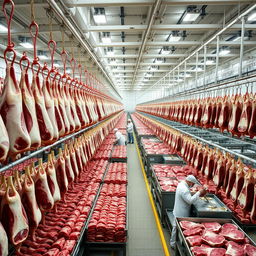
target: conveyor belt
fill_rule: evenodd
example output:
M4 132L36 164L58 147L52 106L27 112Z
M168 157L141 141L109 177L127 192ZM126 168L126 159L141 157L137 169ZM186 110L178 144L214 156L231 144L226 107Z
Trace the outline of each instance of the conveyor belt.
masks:
M171 127L185 134L195 138L195 139L199 140L205 144L207 144L211 147L219 148L220 150L225 151L231 153L234 157L239 158L246 164L256 167L256 144L254 144L254 141L245 141L231 137L230 137L225 134L220 133L211 129L204 129L187 125L172 121L159 117L152 115L140 112L140 114L144 115Z

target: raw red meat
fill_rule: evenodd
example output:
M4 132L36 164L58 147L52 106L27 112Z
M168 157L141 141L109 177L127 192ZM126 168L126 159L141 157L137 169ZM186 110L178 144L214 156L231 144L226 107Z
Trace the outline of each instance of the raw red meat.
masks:
M190 221L180 221L179 223L181 227L183 230L188 229L201 228L201 229L205 227L202 225L202 224Z
M242 165L236 172L236 179L230 194L230 196L233 202L236 203L238 197L243 187L244 183L244 174L245 176L244 168Z
M205 227L206 231L207 230L218 233L221 229L222 226L217 222L205 222L201 224Z
M221 153L220 156L217 162L215 172L214 170L213 180L214 184L219 188L223 185L225 177L226 171L226 161L223 155Z
M8 240L7 235L0 221L0 235L1 233L0 240L0 255L3 256L7 256L9 252L8 251Z
M76 108L76 106L74 98L74 94L73 90L70 85L69 89L68 94L66 90L66 94L67 96L70 100L70 104L72 116L74 120L76 129L77 132L81 127L81 123L78 116Z
M184 230L183 233L185 236L189 236L198 235L202 234L203 229L198 227L199 228L188 229Z
M251 139L252 138L256 135L256 101L255 94L252 102L252 111L251 118L248 130L248 133Z
M71 253L76 243L76 240L66 240L64 247L64 249L68 250L69 252L70 253Z
M244 177L244 182L243 187L238 197L237 202L240 207L245 211L251 211L253 203L253 199L256 195L254 195L254 187L255 181L254 174L253 170L249 169Z
M234 241L237 242L243 242L245 238L244 233L241 231L236 228L238 227L234 227L234 224L233 226L229 225L225 225L224 227L224 224L220 233L223 236L228 240Z
M228 128L228 124L229 122L231 109L230 105L230 100L229 96L225 96L222 103L222 106L218 121L218 125L219 127L221 132Z
M44 166L43 167L42 159L39 159L39 166L36 175L35 187L36 195L37 202L41 211L46 211L52 209L54 205L54 200L50 191L47 179L47 177Z
M29 231L28 221L27 218L26 213L22 205L20 196L19 195L17 191L16 191L12 181L12 177L11 176L7 178L7 182L8 180L6 193L2 199L1 206L1 214L0 218L6 232L11 243L15 245L17 245L21 243L27 238Z
M0 142L0 162L4 162L6 159L8 154L9 148L9 139L7 131L4 123L2 118L0 114L0 135L1 133Z
M196 256L222 256L226 255L225 252L226 254L226 249L222 248L215 248L207 247L204 245L203 245L199 247L197 246L193 247L192 250L193 254Z
M245 245L244 246L244 251L245 255L250 256L256 256L256 247L252 245L248 244L247 244Z
M226 223L222 225L222 230L226 231L227 229L229 231L234 230L238 230L238 227L234 224L230 223Z
M57 161L55 165L56 170L56 174L58 183L60 190L62 198L64 198L64 196L68 189L68 181L65 168L65 159L64 159L62 150L60 147L59 152L59 153Z
M26 69L22 71L21 75L20 86L22 94L22 100L24 115L24 117L26 125L31 141L31 149L35 149L39 147L41 144L41 140L39 128L37 119L36 114L35 102L33 94L29 83L29 79L27 71L27 69Z
M53 248L51 249L42 255L45 256L58 256L59 252L59 249L55 248Z
M65 164L65 169L67 177L69 183L72 183L73 182L75 178L71 163L71 159L67 143L65 146L64 152Z
M228 130L232 135L236 134L236 135L240 136L240 134L238 130L238 126L240 119L240 118L242 111L241 99L241 95L237 95L233 97L231 102L232 106L231 114L228 126Z
M224 244L225 240L224 236L217 234L216 233L211 231L205 230L203 233L202 237L202 241L203 241L207 244L214 247L220 247Z
M56 242L53 243L52 248L57 248L61 251L63 248L66 241L64 237L59 238Z
M254 196L253 203L253 205L250 216L250 220L254 223L256 223L256 196ZM256 195L256 183L254 186L254 195Z
M252 95L250 95L247 93L246 93L243 98L243 101L242 105L243 107L240 119L238 126L238 130L242 136L248 133L248 128L250 123L252 111L252 106L251 99Z
M74 148L72 144L69 145L69 149L71 160L71 164L72 168L75 178L76 179L77 179L79 175L79 171L76 158L76 153Z
M14 158L20 153L26 151L30 148L31 142L30 136L29 136L25 122L23 109L22 104L22 96L21 91L18 85L16 80L14 68L12 65L8 64L6 70L6 76L5 80L2 94L0 98L0 114L2 117L8 133L9 139L9 154ZM4 138L5 143L8 141Z
M197 246L201 245L202 243L202 236L198 235L193 235L195 236L190 236L186 237L186 241L187 240L190 247Z
M52 123L47 112L46 106L45 103L45 98L43 94L39 78L39 76L35 74L33 77L32 85L32 89L35 100L36 109L37 117L40 133L42 144L50 144L52 141L54 137L54 131Z
M228 256L243 256L245 255L244 252L243 246L240 245L234 242L231 241L227 243L227 250L225 255Z
M26 167L25 177L22 194L21 197L22 203L25 209L28 218L30 229L30 233L33 241L34 239L35 241L34 234L35 230L38 226L42 218L42 214L39 208L36 200L35 189L35 185L33 179L32 179L30 174L29 167Z
M236 176L237 168L240 166L237 166L237 163L233 158L232 163L232 164L228 172L228 169L227 171L229 174L226 190L225 193L226 191L226 195L229 199L231 191L232 190L236 180Z

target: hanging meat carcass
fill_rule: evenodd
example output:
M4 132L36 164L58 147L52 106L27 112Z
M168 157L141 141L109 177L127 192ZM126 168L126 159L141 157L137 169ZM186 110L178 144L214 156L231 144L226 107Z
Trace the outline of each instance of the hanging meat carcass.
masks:
M203 107L200 98L197 103L197 109L194 120L195 125L199 126L201 124L201 120L203 111Z
M243 105L243 107L239 123L238 124L238 132L242 135L247 135L248 133L248 129L250 124L252 112L252 95L247 92L243 97L242 107Z
M53 131L53 139L47 143L44 144L46 144L51 143L59 139L59 133L56 119L55 114L54 100L53 95L53 91L51 85L49 81L49 72L47 67L46 64L45 64L42 70L43 72L47 71L48 72L46 76L42 76L44 77L43 82L43 87L42 89L45 101L45 106L50 120L52 125Z
M3 256L7 256L9 254L8 247L8 238L6 233L0 221L0 235L1 233L0 240L0 255Z
M80 130L81 128L81 123L79 118L78 115L76 108L76 105L74 95L74 89L71 87L73 87L70 83L68 94L66 94L67 96L70 100L71 112L75 123L76 131Z
M239 167L240 168L241 168L240 163L238 166L238 163L234 160L233 159L232 164L228 172L229 172L229 176L227 185L226 190L226 195L229 199L231 191L232 190L236 180L236 173Z
M229 96L225 96L223 100L220 115L218 121L218 125L221 132L226 131L224 130L228 129L228 124L229 122L231 109L230 98Z
M37 117L42 143L43 145L51 144L54 138L54 130L53 125L47 111L45 103L45 99L41 86L38 74L37 73L33 75L32 90L34 95L36 108Z
M34 182L30 174L29 167L27 167L26 166L24 183L21 198L21 200L26 212L28 218L30 230L30 234L33 241L35 240L34 234L36 229L38 226L42 218L42 215L37 203L36 199Z
M203 114L201 121L201 123L204 127L209 128L210 126L211 119L212 113L212 109L211 100L209 96L205 101L204 113Z
M0 142L0 163L5 161L7 157L9 149L9 139L7 131L4 123L3 122L1 115L0 116L0 135L1 133Z
M251 222L255 224L256 222L256 196L254 196L253 201L253 206L250 214L250 218ZM256 195L256 183L254 186L254 195Z
M233 202L236 204L237 200L242 189L244 184L244 180L245 172L247 170L243 170L246 169L241 167L236 171L236 179L230 194L230 196Z
M14 69L13 64L7 64L7 65L3 91L0 100L0 114L2 117L8 133L9 139L9 153L14 159L17 154L29 150L31 145L31 141L25 122L24 114L22 104L22 94L20 88L17 83ZM4 138L5 143L7 144L6 138ZM5 130L2 128L3 132Z
M252 103L252 111L251 118L248 130L248 133L251 139L252 138L256 135L256 99L255 95L254 95Z
M20 86L22 94L22 103L25 121L26 125L31 141L31 149L35 149L39 147L41 144L41 140L39 128L36 113L35 102L34 98L29 81L28 73L29 61L25 54L24 54L20 61L21 71L22 69L20 84ZM27 66L23 71L21 65L23 61L27 61Z
M238 205L241 207L244 212L250 212L252 208L253 202L253 200L256 195L255 193L254 195L254 187L256 179L255 172L255 170L249 169L245 175L244 178L244 182L243 187L240 194L239 195L237 201Z
M238 130L238 126L240 119L242 111L242 107L241 103L242 99L241 100L241 95L236 95L231 98L232 107L231 114L228 126L228 131L233 135L238 135L240 138L240 134Z
M22 187L20 177L20 173L17 169L16 171L15 169L13 177L14 182L13 182L16 190L21 196L22 191Z
M13 184L12 178L10 175L7 179L7 189L1 203L1 221L10 241L10 242L16 246L23 242L27 238L29 231L28 221L26 213L23 207L19 193L16 190Z
M37 169L35 180L35 187L37 203L38 203L39 207L43 213L44 212L47 211L53 208L54 204L54 200L50 191L47 179L47 175L45 169L43 165L42 159L39 159L39 165Z
M7 185L5 175L1 175L0 178L1 178L0 183L0 204L1 206L1 201L3 196L4 196L7 189Z
M222 108L223 98L219 96L218 96L216 100L216 115L214 120L213 121L214 125L212 125L216 128L219 128L219 120Z
M71 158L70 153L68 147L67 143L66 145L65 143L64 153L65 163L65 168L68 181L69 184L73 184L73 180L74 182L75 177L72 167L71 162Z
M214 184L217 186L217 190L218 189L223 185L226 171L226 164L225 157L220 153L219 152L220 156L219 159L218 159L216 168L214 173L213 180Z

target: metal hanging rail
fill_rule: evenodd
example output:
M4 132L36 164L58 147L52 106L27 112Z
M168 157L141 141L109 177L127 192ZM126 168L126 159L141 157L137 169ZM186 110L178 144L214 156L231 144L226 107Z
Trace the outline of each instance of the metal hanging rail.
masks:
M61 144L62 143L74 137L91 129L96 127L102 123L110 119L110 118L114 116L112 114L111 116L106 118L106 119L99 121L96 123L77 132L74 133L66 136L62 138L50 145L48 145L30 153L30 154L25 156L6 165L0 168L0 173L12 168L17 165L40 154L49 149Z
M167 126L204 143L212 147L217 148L225 152L227 152L240 159L244 161L244 163L251 165L256 167L256 159L250 158L252 157L256 158L256 145L252 143L242 141L238 139L228 137L219 133L217 134L213 132L196 127L190 126L164 119L163 118L141 112L139 113L147 117L149 117L157 121L162 124Z

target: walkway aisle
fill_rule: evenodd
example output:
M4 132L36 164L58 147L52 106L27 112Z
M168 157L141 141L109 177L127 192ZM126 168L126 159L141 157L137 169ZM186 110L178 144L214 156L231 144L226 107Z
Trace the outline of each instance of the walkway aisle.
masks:
M128 215L128 234L129 236L128 241L127 252L127 256L164 256L164 251L163 251L159 235L150 203L147 192L136 148L135 144L127 144L128 166L128 206L129 210Z

